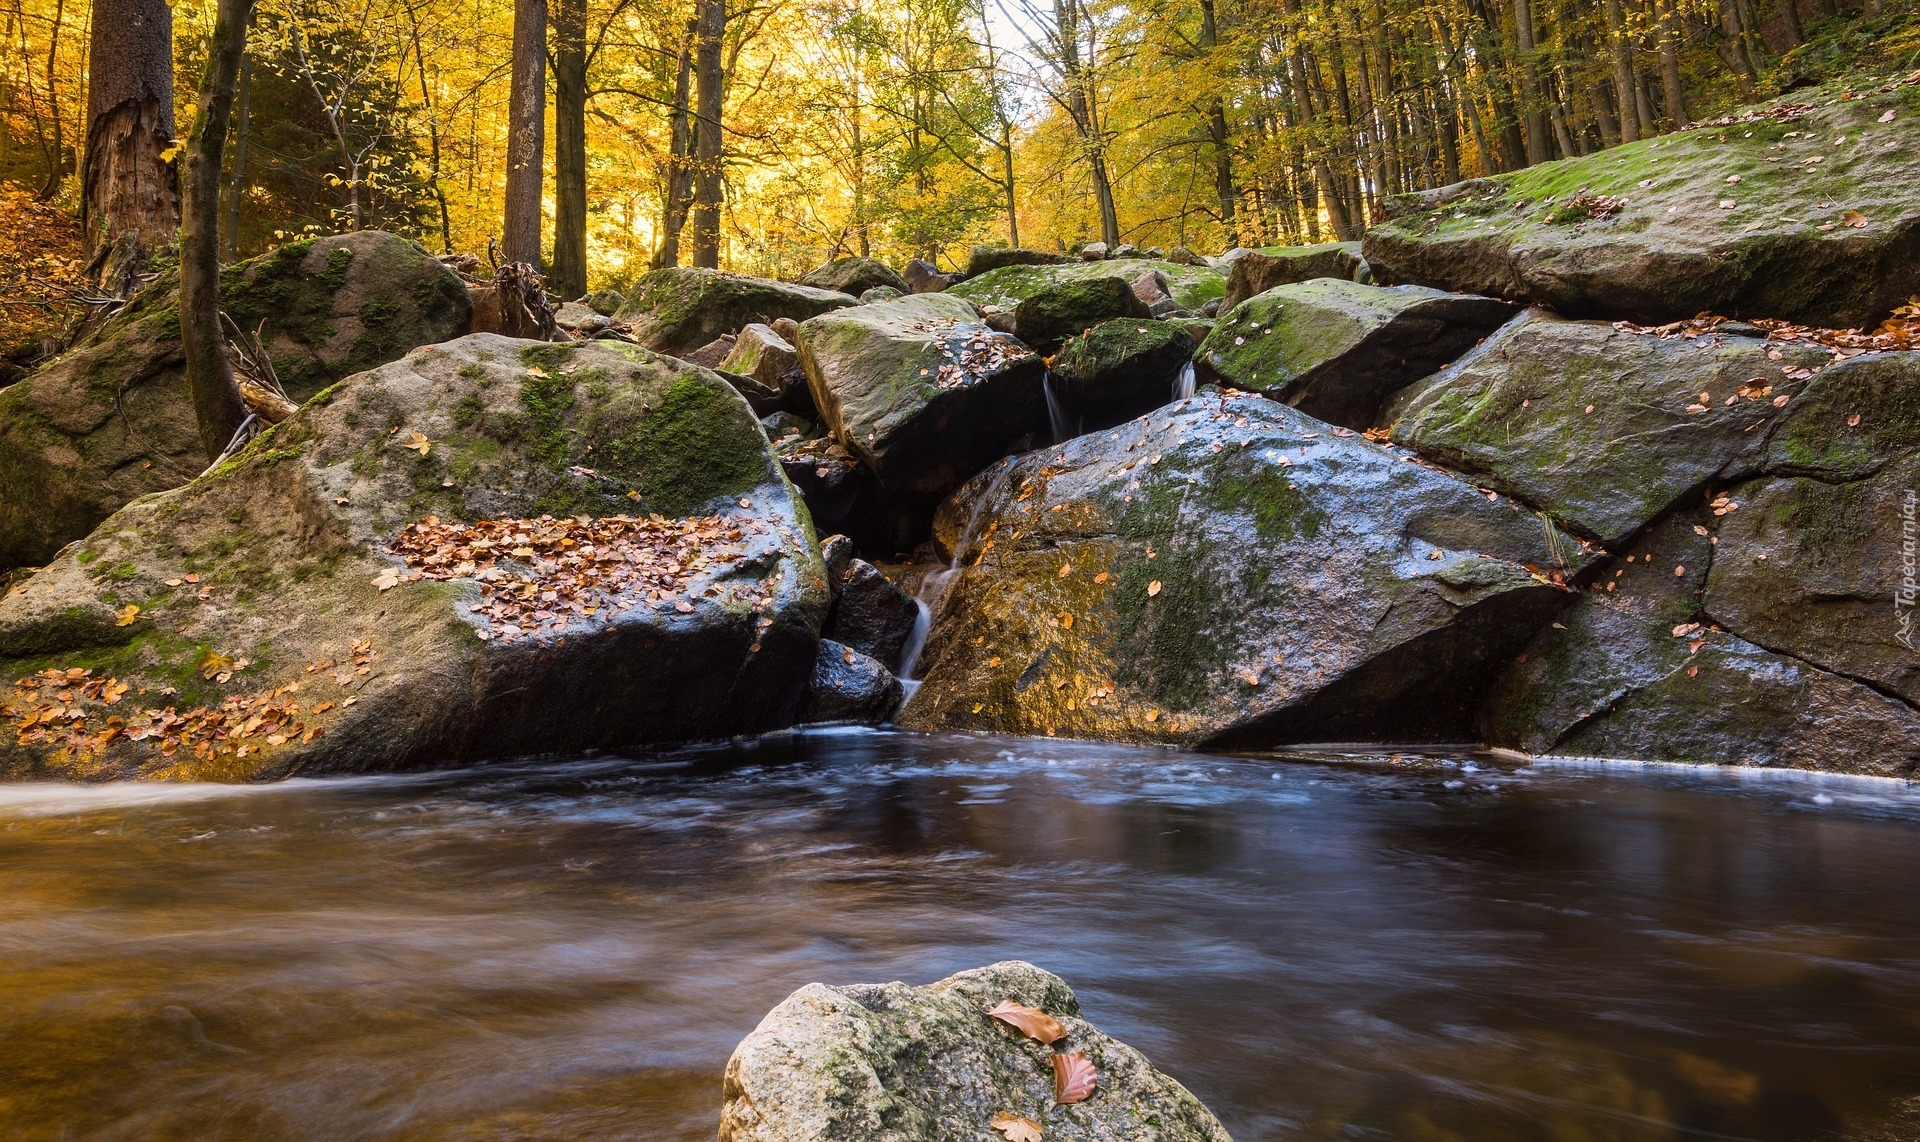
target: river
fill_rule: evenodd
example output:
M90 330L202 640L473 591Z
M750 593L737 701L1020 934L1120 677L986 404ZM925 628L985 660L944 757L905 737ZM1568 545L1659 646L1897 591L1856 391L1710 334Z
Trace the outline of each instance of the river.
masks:
M766 1011L804 982L926 981L1003 958L1029 959L1068 978L1095 1024L1140 1048L1214 1107L1238 1139L1907 1141L1920 1131L1920 793L1892 783L1804 775L1589 766L1521 766L1470 756L1231 757L1041 741L860 732L804 734L660 755L533 762L453 772L260 786L0 786L0 1137L14 1141L712 1139L725 1057Z

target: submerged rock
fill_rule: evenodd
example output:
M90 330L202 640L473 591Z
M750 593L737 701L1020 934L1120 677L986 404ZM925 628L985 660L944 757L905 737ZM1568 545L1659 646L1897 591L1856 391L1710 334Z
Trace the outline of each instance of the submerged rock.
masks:
M1564 563L1584 562L1580 546L1527 511L1389 449L1258 396L1203 394L1126 425L1002 463L947 500L936 520L936 539L964 556L941 601L922 661L924 683L899 717L902 725L1123 740L1254 745L1337 740L1467 740L1484 687L1566 600L1552 580Z
M904 500L930 503L1046 425L1041 360L1015 339L988 329L967 302L950 294L929 294L850 309L809 320L801 325L796 345L817 406L834 435L874 476L889 494Z
M1332 278L1364 282L1369 275L1359 242L1331 242L1316 245L1293 247L1275 247L1240 251L1231 264L1222 309L1229 309L1247 299L1276 287L1319 278Z
M636 341L648 348L678 357L753 323L771 324L782 318L801 320L858 303L855 297L844 293L700 268L674 267L651 271L636 281L615 318L628 326Z
M760 732L790 723L811 670L828 590L802 514L745 402L714 373L619 342L541 344L475 334L361 375L319 396L222 467L182 488L136 501L0 600L0 675L10 715L42 709L51 695L82 718L0 737L0 774L11 778L256 780L298 773L387 770L542 752L571 752ZM404 546L416 523L433 535L477 523L479 534L418 550ZM603 564L595 551L621 552L619 535L631 535L638 554ZM598 578L602 589L572 594L580 577Z
M951 291L981 307L1013 310L1026 298L1042 290L1064 282L1117 278L1130 282L1147 272L1158 270L1166 279L1166 288L1183 309L1197 312L1223 295L1226 285L1224 275L1206 266L1181 265L1168 261L1129 259L1041 265L1015 265L993 270L955 285Z
M1105 322L1066 342L1050 362L1056 394L1078 433L1107 428L1171 402L1176 381L1195 353L1195 341L1183 328L1171 322L1125 318Z
M1277 287L1247 300L1222 316L1195 355L1198 371L1231 386L1272 396L1324 421L1353 428L1367 428L1391 395L1457 358L1515 314L1517 306L1494 299L1411 287L1381 288L1330 277Z
M989 1125L996 1115L1021 1116L1039 1125L1047 1142L1231 1142L1220 1122L1184 1086L1155 1068L1140 1052L1098 1031L1081 1017L1077 998L1064 980L1028 963L1008 960L916 988L902 983L838 986L811 983L786 998L735 1050L726 1068L719 1142L924 1142L999 1138ZM1066 1026L1065 1049L1084 1052L1099 1075L1092 1097L1070 1105L1054 1105L1053 1050L1012 1033L985 1013L1006 1000L1043 1010Z
M1374 272L1385 280L1543 302L1570 316L1668 322L1708 311L1742 317L1770 317L1836 327L1871 326L1920 290L1920 118L1895 90L1836 100L1833 92L1795 92L1785 114L1730 126L1703 126L1499 176L1389 200L1390 222L1369 229L1363 247Z
M153 283L126 309L73 349L0 393L0 569L43 563L133 498L184 484L208 466L187 385L179 335L177 291L169 276ZM299 403L338 379L399 358L411 348L460 336L470 318L471 304L461 280L416 244L387 233L369 231L289 245L222 271L221 307L250 332L263 327L261 339L289 396Z
M900 704L904 689L887 666L875 658L834 640L822 638L796 720L799 724L820 724L829 723L875 725L886 723Z
M874 288L891 288L906 294L909 287L901 275L877 259L863 256L844 256L800 278L798 284L858 296Z

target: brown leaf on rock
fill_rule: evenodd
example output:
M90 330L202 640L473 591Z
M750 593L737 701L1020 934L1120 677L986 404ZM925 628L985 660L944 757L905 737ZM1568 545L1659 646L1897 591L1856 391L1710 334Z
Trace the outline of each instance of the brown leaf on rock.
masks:
M1041 1142L1042 1136L1041 1127L1030 1119L1003 1111L996 1113L989 1123L990 1127L1001 1134L1007 1142Z
M1841 219L1842 224L1849 228L1866 228L1869 224L1869 218L1860 211L1851 209L1842 212Z
M137 620L141 608L135 604L129 604L117 610L115 624L118 628L128 626Z
M1044 1044L1051 1044L1065 1037L1067 1033L1065 1026L1052 1016L1039 1009L1023 1005L1010 1000L1004 1000L987 1012L989 1016L1019 1031L1031 1039Z
M1084 1101L1093 1094L1097 1080L1097 1070L1081 1050L1068 1053L1058 1053L1053 1056L1056 1103L1062 1105L1074 1104Z

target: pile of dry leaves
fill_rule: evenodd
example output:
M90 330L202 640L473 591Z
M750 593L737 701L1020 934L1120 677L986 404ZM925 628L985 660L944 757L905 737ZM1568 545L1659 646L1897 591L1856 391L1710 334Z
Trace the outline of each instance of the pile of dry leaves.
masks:
M1898 308L1873 331L1811 327L1773 319L1751 319L1742 323L1763 330L1769 340L1815 344L1826 348L1839 359L1872 352L1920 351L1920 297L1915 297L1908 304ZM1691 319L1655 326L1644 326L1626 322L1614 322L1614 328L1627 332L1659 337L1663 339L1700 337L1722 332L1721 325L1737 320L1710 314L1703 314Z
M642 605L690 613L695 608L687 586L701 571L738 562L741 541L765 528L752 519L715 516L680 518L626 516L487 520L471 523L449 522L430 516L405 528L388 547L407 567L383 572L373 585L384 591L403 581L472 579L479 584L483 597L473 610L490 624L476 631L480 639L508 642L540 632L555 632L587 621L611 622L620 613ZM770 607L769 584L729 588L737 601ZM709 587L703 595L718 598L721 588Z
M986 326L974 325L962 335L956 332L961 323L955 318L937 318L909 324L908 331L931 334L938 338L945 362L936 369L921 369L921 376L931 375L941 389L959 388L972 381L991 374L1010 362L1030 355L1030 351L1013 338L996 332Z

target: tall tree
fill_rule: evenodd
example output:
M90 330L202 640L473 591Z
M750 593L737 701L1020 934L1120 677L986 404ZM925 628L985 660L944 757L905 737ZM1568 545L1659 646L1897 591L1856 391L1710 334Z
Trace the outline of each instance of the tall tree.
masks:
M587 228L587 182L586 117L588 60L586 0L559 0L554 22L554 164L556 211L550 284L565 298L584 296L587 286L586 232Z
M181 236L180 315L186 370L202 443L210 459L219 457L246 420L247 410L236 384L220 326L218 238L222 158L254 0L218 0L208 59L186 145Z
M724 131L723 126L725 73L723 46L728 15L725 0L698 0L694 45L695 117L693 147L693 194L692 199L693 233L692 264L697 267L718 268L719 262L720 228L723 187Z
M500 254L506 262L542 263L542 197L545 121L545 89L547 8L545 0L515 0L506 166L505 207Z
M667 160L663 165L662 224L661 240L652 260L653 268L679 265L681 237L691 202L693 180L692 61L698 21L690 19L686 23L674 56L676 62L675 81L669 113L669 144Z
M88 126L82 172L81 215L90 259L89 274L103 289L120 296L131 295L152 251L173 242L180 219L180 197L169 153L174 136L171 6L164 0L94 0L89 55Z

